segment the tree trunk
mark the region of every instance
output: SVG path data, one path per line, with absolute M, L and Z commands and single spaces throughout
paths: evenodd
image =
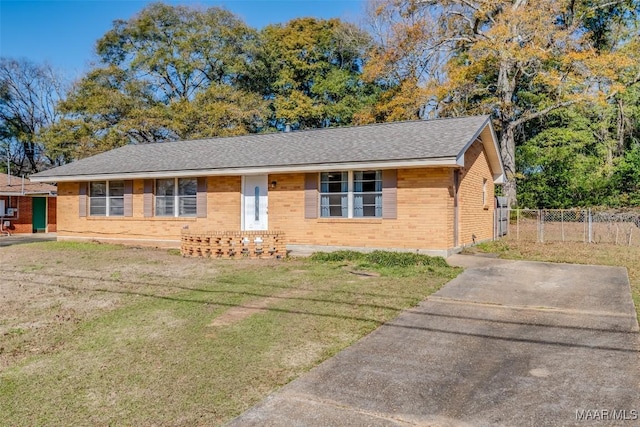
M 617 136 L 618 140 L 616 150 L 616 155 L 620 157 L 624 155 L 625 147 L 624 141 L 625 131 L 625 123 L 624 106 L 622 100 L 618 99 L 617 101 L 618 105 L 617 130 Z
M 505 177 L 503 185 L 503 193 L 507 200 L 507 206 L 511 207 L 515 205 L 517 201 L 517 187 L 516 183 L 515 144 L 514 128 L 508 123 L 503 122 L 503 128 L 500 139 L 500 145 L 501 155 L 505 172 Z
M 505 171 L 505 181 L 503 185 L 503 192 L 507 199 L 507 207 L 515 206 L 517 193 L 515 177 L 516 170 L 515 159 L 515 137 L 514 132 L 515 126 L 511 125 L 514 119 L 513 108 L 513 102 L 518 74 L 517 62 L 505 55 L 500 62 L 497 84 L 500 101 L 500 114 L 501 128 L 500 145 L 501 155 Z
M 27 173 L 36 173 L 37 171 L 36 153 L 37 147 L 36 149 L 36 144 L 30 141 L 25 141 L 27 142 L 23 142 L 23 148 L 26 159 L 28 162 L 28 166 L 27 164 L 28 169 Z

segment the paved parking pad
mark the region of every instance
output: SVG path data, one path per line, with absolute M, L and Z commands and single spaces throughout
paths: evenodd
M 229 424 L 235 426 L 332 426 L 399 426 L 410 425 L 465 426 L 502 425 L 508 426 L 607 425 L 640 425 L 640 337 L 626 270 L 622 268 L 500 260 L 458 255 L 448 259 L 451 263 L 467 267 L 463 273 L 417 307 L 408 311 L 274 394 Z
M 56 233 L 35 233 L 33 234 L 14 234 L 9 236 L 3 235 L 5 234 L 0 235 L 0 247 L 7 246 L 11 246 L 19 244 L 31 243 L 45 241 L 56 241 Z

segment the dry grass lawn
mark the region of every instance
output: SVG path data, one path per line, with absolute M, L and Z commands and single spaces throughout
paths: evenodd
M 219 425 L 237 415 L 272 392 L 425 298 L 459 273 L 459 269 L 426 266 L 397 269 L 366 267 L 372 274 L 355 274 L 358 267 L 344 262 L 220 260 L 186 259 L 166 251 L 94 244 L 51 242 L 0 247 L 2 282 L 0 294 L 0 424 L 15 426 L 50 425 L 186 425 Z

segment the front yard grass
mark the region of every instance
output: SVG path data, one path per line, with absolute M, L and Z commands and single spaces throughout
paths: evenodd
M 48 242 L 0 248 L 3 270 L 0 319 L 0 411 L 4 425 L 218 425 L 233 418 L 269 394 L 425 298 L 461 271 L 439 262 L 399 266 L 374 260 L 217 260 L 185 259 L 167 251 L 107 245 Z
M 591 244 L 568 242 L 557 242 L 539 243 L 506 239 L 481 244 L 468 250 L 472 252 L 486 252 L 499 254 L 502 258 L 552 262 L 617 266 L 626 267 L 629 275 L 632 296 L 640 323 L 640 247 L 635 247 L 607 244 Z

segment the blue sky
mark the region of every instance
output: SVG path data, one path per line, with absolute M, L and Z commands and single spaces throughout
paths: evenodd
M 93 0 L 65 1 L 59 0 L 39 1 L 21 0 L 23 1 L 0 0 L 0 56 L 24 58 L 37 62 L 48 62 L 69 78 L 77 78 L 90 68 L 91 63 L 96 60 L 93 50 L 95 42 L 111 28 L 113 19 L 128 19 L 152 1 L 140 0 Z M 295 17 L 310 16 L 322 18 L 336 17 L 351 21 L 357 21 L 362 12 L 363 0 L 232 0 L 215 1 L 202 0 L 198 1 L 165 1 L 165 3 L 201 6 L 223 6 L 240 17 L 250 26 L 260 28 L 271 23 L 285 22 Z

